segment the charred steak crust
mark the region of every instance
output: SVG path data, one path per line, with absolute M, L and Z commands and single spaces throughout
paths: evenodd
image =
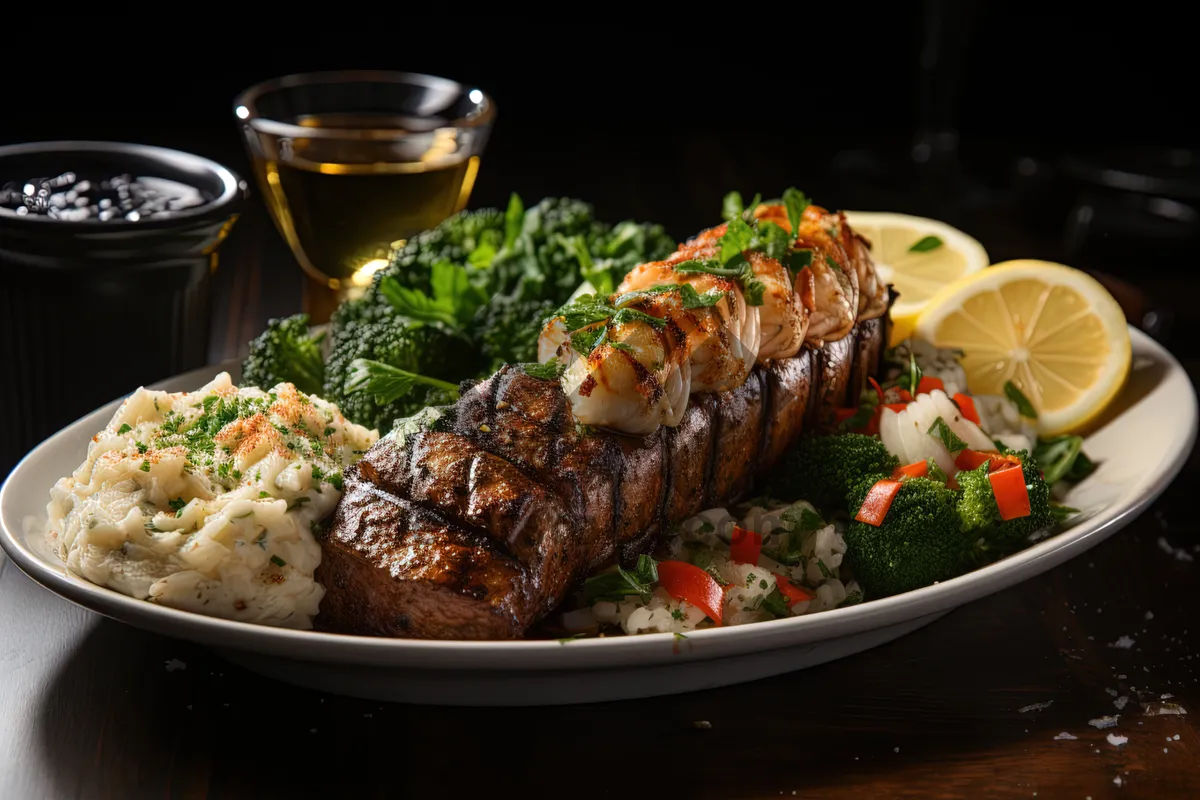
M 876 370 L 887 323 L 865 324 L 843 339 L 755 369 L 743 385 L 727 393 L 694 395 L 680 425 L 642 438 L 577 429 L 559 383 L 534 378 L 512 365 L 466 389 L 443 423 L 404 438 L 383 437 L 345 477 L 345 493 L 322 544 L 323 559 L 315 577 L 328 589 L 316 622 L 323 630 L 409 638 L 494 639 L 518 637 L 559 604 L 578 579 L 615 558 L 627 563 L 653 548 L 663 529 L 708 507 L 741 499 L 810 426 L 825 426 L 856 384 Z M 856 360 L 868 367 L 855 373 Z

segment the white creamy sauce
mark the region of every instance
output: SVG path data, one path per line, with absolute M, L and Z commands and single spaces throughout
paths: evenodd
M 248 622 L 294 628 L 310 628 L 325 590 L 313 578 L 320 559 L 320 521 L 333 511 L 341 495 L 342 472 L 376 441 L 377 433 L 347 421 L 335 406 L 282 383 L 269 391 L 235 387 L 224 372 L 197 392 L 171 393 L 139 389 L 125 401 L 105 429 L 92 438 L 84 463 L 52 488 L 46 539 L 72 573 L 130 596 L 189 611 Z

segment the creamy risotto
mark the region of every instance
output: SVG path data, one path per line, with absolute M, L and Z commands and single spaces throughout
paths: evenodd
M 312 577 L 322 555 L 318 542 L 321 520 L 331 513 L 341 496 L 342 472 L 376 441 L 377 433 L 346 421 L 335 406 L 283 383 L 268 391 L 236 387 L 224 372 L 196 393 L 170 393 L 140 389 L 126 400 L 105 429 L 92 438 L 84 463 L 52 488 L 47 537 L 52 548 L 75 574 L 133 597 L 191 611 L 243 621 L 294 628 L 310 628 L 325 590 Z

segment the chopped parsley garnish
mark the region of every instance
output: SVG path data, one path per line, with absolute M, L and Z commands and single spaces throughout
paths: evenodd
M 319 538 L 324 535 L 324 530 L 323 526 L 319 520 L 312 520 L 310 524 L 310 530 L 314 537 Z
M 653 584 L 658 581 L 657 562 L 652 558 L 644 554 L 639 556 L 636 566 L 631 571 L 619 566 L 616 571 L 599 574 L 587 579 L 583 586 L 585 600 L 590 604 L 604 600 L 621 603 L 629 595 L 637 595 L 648 603 Z
M 805 507 L 800 507 L 798 512 L 795 507 L 785 510 L 781 515 L 781 520 L 792 525 L 792 530 L 799 532 L 810 532 L 824 528 L 826 524 L 822 517 L 814 511 Z
M 150 470 L 150 465 L 148 461 L 143 460 L 143 461 L 140 467 L 140 470 L 148 473 Z
M 967 448 L 967 444 L 952 431 L 943 418 L 939 416 L 930 427 L 927 432 L 930 435 L 934 435 L 938 437 L 946 448 L 952 454 L 959 452 Z
M 676 608 L 671 610 L 671 615 L 674 620 L 680 621 L 684 619 L 685 615 L 683 611 L 678 608 Z
M 1023 392 L 1010 380 L 1005 382 L 1003 389 L 1006 397 L 1016 405 L 1021 416 L 1030 419 L 1036 420 L 1038 417 L 1038 412 Z
M 323 469 L 314 463 L 311 468 L 311 473 L 313 481 L 321 481 L 325 476 Z M 298 464 L 296 468 L 300 468 Z
M 132 426 L 126 423 L 121 425 L 117 432 L 118 435 L 124 435 L 132 430 Z
M 823 578 L 828 579 L 832 577 L 832 572 L 824 562 L 823 560 L 818 558 L 817 563 L 818 568 Z
M 175 516 L 178 518 L 182 516 L 183 510 L 188 503 L 182 498 L 177 498 L 175 499 L 169 500 L 168 504 L 171 510 L 176 512 Z
M 259 496 L 260 499 L 265 498 L 270 498 L 272 497 L 268 492 L 264 491 L 260 491 Z
M 764 284 L 755 278 L 752 266 L 742 257 L 740 263 L 736 262 L 731 266 L 722 266 L 720 262 L 714 259 L 706 260 L 691 260 L 682 262 L 674 266 L 675 271 L 687 274 L 703 273 L 735 280 L 741 284 L 746 301 L 750 305 L 759 306 L 763 305 Z
M 559 379 L 565 371 L 566 366 L 558 362 L 548 362 L 544 364 L 534 363 L 525 363 L 520 365 L 523 371 L 529 376 L 537 379 L 550 381 Z
M 941 468 L 933 458 L 928 458 L 927 463 L 928 479 L 936 481 L 944 484 L 948 483 L 948 476 Z
M 145 454 L 149 448 L 146 444 L 139 441 L 139 442 L 134 443 L 140 455 L 141 454 Z
M 330 437 L 337 431 L 331 426 L 326 426 L 323 432 L 323 437 Z
M 334 473 L 327 477 L 327 481 L 338 491 L 341 492 L 343 488 L 343 478 L 341 473 Z
M 924 237 L 910 247 L 909 252 L 921 253 L 931 251 L 942 247 L 944 243 L 942 239 L 934 235 L 930 235 Z
M 826 255 L 825 258 L 827 265 L 831 268 L 837 271 L 843 271 L 841 266 L 831 255 Z
M 286 561 L 277 555 L 272 555 L 270 558 L 271 563 L 272 563 L 279 567 L 283 567 L 287 565 Z

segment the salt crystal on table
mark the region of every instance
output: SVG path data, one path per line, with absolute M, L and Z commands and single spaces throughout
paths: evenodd
M 1108 645 L 1110 648 L 1123 649 L 1127 650 L 1132 648 L 1136 642 L 1130 637 L 1126 635 L 1122 635 L 1117 641 L 1113 642 Z
M 1114 716 L 1106 716 L 1089 720 L 1088 724 L 1099 729 L 1103 729 L 1113 727 L 1118 725 L 1119 715 Z
M 1054 740 L 1075 740 L 1079 738 L 1065 731 L 1060 733 L 1053 737 Z
M 1128 737 L 1111 733 L 1107 735 L 1107 739 L 1110 744 L 1114 746 L 1120 746 L 1125 745 L 1128 741 Z

